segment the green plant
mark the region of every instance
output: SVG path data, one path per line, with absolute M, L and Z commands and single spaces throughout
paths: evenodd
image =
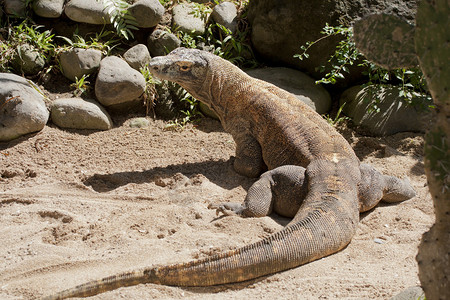
M 72 39 L 62 36 L 56 36 L 63 40 L 68 44 L 70 48 L 78 48 L 89 49 L 87 48 L 96 49 L 102 51 L 105 56 L 109 55 L 114 48 L 120 44 L 120 38 L 114 38 L 117 37 L 113 31 L 104 30 L 104 27 L 100 32 L 96 32 L 93 36 L 88 36 L 88 39 L 85 38 L 79 35 L 77 29 L 73 34 Z M 60 50 L 64 49 L 63 46 Z
M 200 110 L 199 105 L 199 101 L 197 100 L 190 94 L 184 89 L 180 88 L 179 91 L 179 101 L 186 105 L 186 109 L 180 111 L 182 115 L 180 118 L 177 118 L 166 125 L 166 130 L 173 130 L 184 129 L 187 124 L 197 122 L 203 115 Z
M 211 2 L 201 3 L 195 2 L 191 2 L 190 0 L 186 1 L 193 7 L 193 11 L 192 13 L 195 17 L 200 18 L 205 21 L 207 21 L 208 17 L 212 11 L 212 4 Z
M 89 84 L 91 83 L 86 79 L 90 76 L 86 74 L 83 74 L 83 75 L 81 78 L 75 77 L 75 82 L 69 86 L 76 89 L 73 91 L 73 95 L 78 97 L 79 96 L 86 93 L 90 88 Z
M 111 23 L 115 29 L 117 34 L 122 37 L 128 40 L 134 37 L 132 30 L 138 30 L 137 25 L 136 19 L 131 14 L 129 10 L 130 4 L 123 0 L 102 0 L 104 6 L 109 16 Z
M 159 0 L 160 4 L 164 6 L 165 7 L 167 7 L 171 4 L 172 0 Z
M 15 26 L 9 25 L 5 28 L 1 29 L 0 33 L 6 35 L 5 39 L 0 41 L 0 72 L 7 72 L 12 70 L 11 62 L 19 55 L 17 49 L 26 44 L 30 45 L 33 49 L 37 50 L 40 54 L 47 62 L 55 56 L 55 47 L 53 44 L 54 33 L 53 35 L 50 30 L 46 30 L 42 31 L 43 26 L 30 25 L 28 19 Z
M 330 125 L 335 126 L 346 120 L 350 119 L 350 118 L 345 116 L 341 116 L 342 111 L 345 105 L 345 102 L 344 104 L 340 106 L 334 118 L 329 114 L 327 114 L 323 115 L 324 118 Z
M 293 56 L 302 60 L 309 57 L 308 51 L 317 43 L 324 39 L 334 36 L 341 35 L 343 37 L 336 47 L 335 51 L 328 60 L 328 64 L 317 68 L 322 73 L 326 72 L 322 79 L 319 80 L 315 83 L 334 84 L 340 79 L 345 78 L 345 73 L 349 73 L 349 66 L 356 65 L 365 68 L 364 74 L 369 78 L 365 86 L 372 86 L 392 84 L 400 86 L 401 90 L 399 96 L 408 104 L 416 104 L 419 96 L 426 95 L 430 105 L 432 102 L 431 96 L 428 92 L 425 79 L 419 68 L 404 68 L 389 70 L 383 68 L 366 59 L 363 55 L 356 47 L 353 37 L 353 28 L 340 25 L 335 27 L 326 24 L 322 32 L 323 36 L 316 40 L 305 44 L 300 47 L 302 52 Z M 378 110 L 377 103 L 374 102 L 371 109 Z
M 140 68 L 140 72 L 144 77 L 146 84 L 143 95 L 144 101 L 144 103 L 146 107 L 146 115 L 148 115 L 150 110 L 153 110 L 157 96 L 157 92 L 156 91 L 155 86 L 158 82 L 153 78 L 147 65 L 142 68 Z
M 256 67 L 258 64 L 254 58 L 254 55 L 251 47 L 248 42 L 249 30 L 243 31 L 238 30 L 234 33 L 222 25 L 218 24 L 212 24 L 208 27 L 207 34 L 208 43 L 214 46 L 214 53 L 219 56 L 230 61 L 230 62 L 241 67 Z

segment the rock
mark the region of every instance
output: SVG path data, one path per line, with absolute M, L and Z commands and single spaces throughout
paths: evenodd
M 24 44 L 16 48 L 16 55 L 14 59 L 13 64 L 14 68 L 19 72 L 21 72 L 26 75 L 35 75 L 44 68 L 45 64 L 45 60 L 41 53 L 32 46 L 28 44 Z
M 128 50 L 124 53 L 123 57 L 128 64 L 134 69 L 138 70 L 143 67 L 150 62 L 151 57 L 147 47 L 143 44 L 139 44 L 134 46 Z
M 206 26 L 205 22 L 201 17 L 196 14 L 195 8 L 192 4 L 186 3 L 182 3 L 174 6 L 172 11 L 173 15 L 173 21 L 175 29 L 195 36 L 198 35 L 202 35 L 205 31 Z
M 415 286 L 408 288 L 396 295 L 389 299 L 392 300 L 425 300 L 426 298 L 423 289 L 419 286 Z
M 173 34 L 159 29 L 157 29 L 149 36 L 147 44 L 150 52 L 152 56 L 162 56 L 167 54 L 181 45 L 181 40 Z
M 13 15 L 21 17 L 25 17 L 26 15 L 26 0 L 5 0 L 3 1 L 5 12 L 9 15 Z
M 95 100 L 84 100 L 80 98 L 62 98 L 54 101 L 51 108 L 51 114 L 52 122 L 56 125 L 63 128 L 80 129 L 103 130 L 107 130 L 112 128 L 112 121 L 109 115 L 104 108 L 99 105 Z
M 235 5 L 231 2 L 223 2 L 223 3 L 216 5 L 213 10 L 211 14 L 212 19 L 217 23 L 224 26 L 232 32 L 235 32 L 237 28 L 237 10 Z
M 83 75 L 87 75 L 96 72 L 99 67 L 103 55 L 100 50 L 92 49 L 73 48 L 73 49 L 60 53 L 60 60 L 62 72 L 64 76 L 73 81 L 77 78 L 80 79 Z
M 49 113 L 46 107 L 42 93 L 37 86 L 33 86 L 24 78 L 13 74 L 5 73 L 0 73 L 0 141 L 8 141 L 17 138 L 22 135 L 42 130 L 48 121 Z
M 130 13 L 135 19 L 137 23 L 137 27 L 143 28 L 147 28 L 154 27 L 159 23 L 163 16 L 165 11 L 164 7 L 161 4 L 158 0 L 139 0 L 134 3 L 128 9 Z
M 307 72 L 317 79 L 323 77 L 315 68 L 326 63 L 330 56 L 334 51 L 340 37 L 327 38 L 314 45 L 309 52 L 310 58 L 302 60 L 293 57 L 301 52 L 300 46 L 304 45 L 309 41 L 314 41 L 323 36 L 321 32 L 326 23 L 336 27 L 341 21 L 345 24 L 351 24 L 355 20 L 363 16 L 374 13 L 389 13 L 401 16 L 413 22 L 416 9 L 416 0 L 407 1 L 403 0 L 375 0 L 371 1 L 359 0 L 325 1 L 293 0 L 261 0 L 249 2 L 248 11 L 248 17 L 252 28 L 251 39 L 255 50 L 263 59 L 278 63 L 290 65 Z M 356 78 L 352 80 L 357 80 L 360 74 L 353 74 Z M 350 74 L 347 79 L 351 80 Z
M 125 61 L 118 57 L 114 56 L 110 56 L 105 58 L 101 61 L 99 71 L 95 85 L 95 94 L 99 102 L 104 105 L 108 106 L 132 101 L 139 97 L 144 91 L 146 83 L 142 74 L 129 66 Z
M 395 86 L 386 88 L 380 86 L 363 88 L 359 86 L 355 86 L 345 91 L 341 96 L 340 105 L 345 104 L 343 111 L 346 115 L 352 118 L 354 123 L 368 130 L 371 134 L 379 136 L 390 135 L 400 132 L 424 132 L 429 125 L 430 117 L 428 111 L 421 111 L 418 106 L 407 105 L 399 96 L 400 88 Z M 376 101 L 379 109 L 379 113 L 371 108 L 372 101 Z M 427 100 L 423 96 L 423 106 L 426 107 Z
M 61 16 L 62 14 L 65 0 L 35 0 L 33 3 L 33 9 L 35 13 L 39 16 L 49 18 L 57 18 Z
M 150 121 L 147 119 L 143 117 L 139 117 L 141 118 L 134 118 L 129 121 L 129 126 L 132 128 L 145 128 L 149 126 L 150 125 Z
M 77 22 L 81 22 L 91 24 L 110 24 L 110 18 L 103 4 L 103 1 L 89 0 L 70 0 L 66 5 L 64 11 L 68 18 L 72 20 Z
M 320 114 L 328 112 L 331 107 L 331 98 L 329 94 L 322 86 L 315 83 L 315 80 L 302 72 L 294 69 L 286 68 L 263 68 L 261 69 L 253 69 L 246 72 L 251 76 L 269 82 L 294 94 L 299 99 L 314 109 Z

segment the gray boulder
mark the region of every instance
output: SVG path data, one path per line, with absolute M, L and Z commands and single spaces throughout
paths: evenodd
M 107 130 L 112 128 L 112 121 L 109 115 L 104 108 L 99 105 L 95 100 L 84 100 L 80 98 L 62 98 L 54 101 L 51 108 L 51 114 L 52 122 L 58 126 L 63 128 L 80 129 L 103 130 Z
M 134 69 L 138 70 L 143 67 L 150 62 L 151 57 L 148 49 L 146 45 L 142 44 L 137 44 L 128 50 L 124 53 L 123 57 L 128 64 Z
M 235 32 L 237 28 L 237 10 L 235 5 L 231 2 L 223 2 L 223 3 L 216 5 L 213 10 L 211 14 L 211 18 L 217 23 L 224 26 L 232 32 Z
M 32 46 L 28 44 L 24 44 L 16 48 L 16 54 L 13 63 L 14 68 L 18 71 L 26 75 L 35 75 L 44 68 L 45 64 L 45 60 L 41 53 Z
M 374 87 L 367 87 L 355 86 L 345 91 L 341 96 L 340 105 L 344 105 L 343 112 L 352 119 L 355 124 L 369 131 L 371 134 L 379 136 L 391 135 L 400 132 L 425 132 L 426 128 L 430 125 L 430 112 L 420 107 L 426 107 L 427 101 L 424 96 L 422 99 L 422 105 L 411 106 L 406 104 L 399 95 L 400 93 L 400 88 L 395 86 L 387 87 L 378 86 Z M 379 110 L 374 110 L 371 106 L 375 100 Z
M 141 96 L 144 91 L 146 84 L 145 79 L 141 73 L 132 68 L 121 58 L 114 56 L 110 56 L 105 58 L 101 61 L 99 71 L 95 85 L 95 94 L 99 102 L 104 105 L 108 106 L 132 101 Z
M 47 122 L 49 115 L 42 93 L 37 86 L 33 86 L 24 78 L 13 74 L 5 73 L 0 73 L 0 141 L 8 141 L 19 137 L 26 134 L 42 130 Z
M 64 11 L 68 18 L 74 21 L 79 22 L 91 24 L 110 24 L 110 18 L 103 4 L 103 1 L 89 0 L 70 0 L 66 5 Z
M 181 45 L 181 41 L 178 37 L 171 33 L 167 32 L 163 30 L 157 29 L 150 35 L 147 42 L 148 48 L 152 56 L 162 56 L 167 54 Z
M 309 41 L 314 41 L 323 36 L 321 32 L 326 23 L 335 26 L 343 22 L 351 25 L 355 19 L 373 13 L 388 13 L 401 16 L 413 22 L 416 9 L 416 0 L 375 0 L 371 1 L 359 0 L 325 1 L 295 0 L 261 0 L 249 2 L 248 13 L 249 20 L 252 26 L 251 38 L 255 51 L 265 59 L 274 62 L 290 65 L 307 72 L 317 79 L 322 76 L 315 68 L 326 63 L 331 54 L 335 52 L 335 47 L 341 37 L 337 36 L 322 40 L 310 48 L 308 59 L 301 60 L 292 56 L 301 53 L 300 47 Z M 354 75 L 359 77 L 359 73 Z
M 295 69 L 285 68 L 263 68 L 261 69 L 255 69 L 247 71 L 250 76 L 269 82 L 294 94 L 297 98 L 305 103 L 315 110 L 320 114 L 323 114 L 329 111 L 331 107 L 331 98 L 329 94 L 321 85 L 317 85 L 313 79 L 304 73 Z
M 136 27 L 144 28 L 148 28 L 156 26 L 159 22 L 164 14 L 165 10 L 164 8 L 158 0 L 136 0 L 129 8 L 129 12 L 135 19 L 137 23 Z
M 21 17 L 25 17 L 26 15 L 26 0 L 3 0 L 4 7 L 5 11 L 8 15 L 15 15 Z M 1 5 L 1 0 L 0 3 Z
M 33 3 L 33 9 L 35 13 L 39 16 L 49 18 L 57 18 L 61 16 L 62 14 L 65 0 L 35 0 Z
M 202 35 L 205 31 L 206 23 L 201 17 L 196 14 L 195 8 L 192 4 L 186 3 L 181 3 L 174 6 L 172 11 L 174 27 L 179 31 L 194 35 L 194 36 L 198 35 Z
M 100 65 L 101 60 L 103 56 L 102 52 L 100 50 L 92 49 L 73 48 L 60 54 L 60 60 L 62 72 L 64 76 L 73 81 L 77 78 L 80 79 L 83 75 L 87 75 L 96 72 Z
M 424 300 L 426 299 L 425 294 L 423 290 L 420 286 L 414 286 L 408 288 L 396 295 L 389 299 L 390 300 Z

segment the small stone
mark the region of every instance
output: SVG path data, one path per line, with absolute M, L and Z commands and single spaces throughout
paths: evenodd
M 149 126 L 150 124 L 149 120 L 145 118 L 135 118 L 131 120 L 130 121 L 129 126 L 132 128 L 144 128 Z
M 99 71 L 95 85 L 95 94 L 99 102 L 104 105 L 107 106 L 133 101 L 143 94 L 146 84 L 145 79 L 141 73 L 132 68 L 121 58 L 114 56 L 110 56 L 105 58 L 101 61 Z
M 162 56 L 167 54 L 181 45 L 181 40 L 173 34 L 159 29 L 157 29 L 149 36 L 147 44 L 150 52 L 152 56 Z
M 128 10 L 135 19 L 137 23 L 137 27 L 143 28 L 147 28 L 154 27 L 158 24 L 164 14 L 165 10 L 164 8 L 158 0 L 138 0 L 130 6 Z
M 79 22 L 91 24 L 110 24 L 110 18 L 103 4 L 103 1 L 89 0 L 70 0 L 66 5 L 64 11 L 68 18 L 74 21 Z
M 237 27 L 237 11 L 236 7 L 233 3 L 229 2 L 223 2 L 223 3 L 216 5 L 213 10 L 211 14 L 212 19 L 217 23 L 224 26 L 225 27 L 231 31 L 232 33 L 236 31 Z
M 72 50 L 65 51 L 60 54 L 60 60 L 62 72 L 64 76 L 73 81 L 76 81 L 76 78 L 80 79 L 83 75 L 87 75 L 96 72 L 99 67 L 101 61 L 103 56 L 102 52 L 100 50 L 92 49 L 73 48 Z
M 22 73 L 26 75 L 34 75 L 40 72 L 44 68 L 45 64 L 45 60 L 38 50 L 37 50 L 32 46 L 28 44 L 23 44 L 16 49 L 16 55 L 13 63 L 14 67 L 17 71 Z
M 54 101 L 52 105 L 51 114 L 53 123 L 62 128 L 82 129 L 101 130 L 107 130 L 112 128 L 112 121 L 109 115 L 104 108 L 99 105 L 95 100 L 84 100 L 80 98 L 62 98 Z
M 178 30 L 195 36 L 198 35 L 202 35 L 205 31 L 206 26 L 205 22 L 201 17 L 196 15 L 195 7 L 187 3 L 177 4 L 177 5 L 173 7 L 173 19 L 174 27 Z
M 134 69 L 138 70 L 143 67 L 150 62 L 151 57 L 147 47 L 143 44 L 138 44 L 129 49 L 129 50 L 125 52 L 123 56 L 126 62 Z
M 385 241 L 379 238 L 375 238 L 374 241 L 375 243 L 380 244 L 384 244 L 385 242 Z
M 420 286 L 414 286 L 406 289 L 389 299 L 392 300 L 412 300 L 410 299 L 419 300 L 424 300 L 426 299 L 425 294 L 423 290 Z
M 13 15 L 21 17 L 25 17 L 26 15 L 26 0 L 3 0 L 4 4 L 5 12 L 9 15 Z
M 33 3 L 33 9 L 35 13 L 39 16 L 49 18 L 57 18 L 61 16 L 63 11 L 63 8 L 65 0 L 35 0 Z
M 44 101 L 43 94 L 36 85 L 32 86 L 30 82 L 24 78 L 13 74 L 5 73 L 0 73 L 0 141 L 8 141 L 16 138 L 22 135 L 42 130 L 47 122 L 49 115 L 47 108 Z

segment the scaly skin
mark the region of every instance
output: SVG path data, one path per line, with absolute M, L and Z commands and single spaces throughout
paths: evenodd
M 238 173 L 251 177 L 257 177 L 267 169 L 271 170 L 252 186 L 247 199 L 243 206 L 231 208 L 237 213 L 259 216 L 268 214 L 273 208 L 282 214 L 293 217 L 292 221 L 282 230 L 264 239 L 249 245 L 203 259 L 174 265 L 148 268 L 91 282 L 46 298 L 47 300 L 90 296 L 120 287 L 143 283 L 153 283 L 180 286 L 206 286 L 244 281 L 296 267 L 339 251 L 349 243 L 355 232 L 359 219 L 359 211 L 373 207 L 385 195 L 395 193 L 389 201 L 401 201 L 415 195 L 414 191 L 406 180 L 378 180 L 384 177 L 371 167 L 360 169 L 360 162 L 346 140 L 318 114 L 291 94 L 266 82 L 252 78 L 230 63 L 207 52 L 190 49 L 178 48 L 165 57 L 155 57 L 150 64 L 151 72 L 159 78 L 177 82 L 195 97 L 207 105 L 218 115 L 225 130 L 231 133 L 236 143 L 236 157 L 233 166 Z M 229 210 L 219 204 L 210 206 L 225 212 Z M 368 187 L 376 183 L 375 193 L 370 193 Z M 358 194 L 369 196 L 362 200 L 360 205 Z M 361 172 L 366 180 L 361 181 Z

